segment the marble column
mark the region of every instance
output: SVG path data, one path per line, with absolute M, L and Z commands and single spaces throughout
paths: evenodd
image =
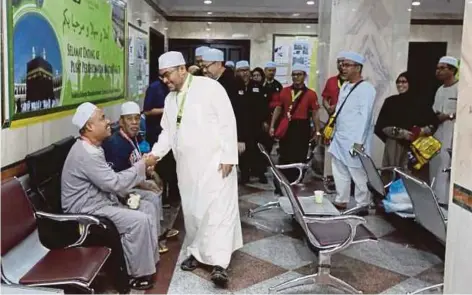
M 357 51 L 367 59 L 363 70 L 364 79 L 373 84 L 377 91 L 375 114 L 376 119 L 385 98 L 396 93 L 395 80 L 398 75 L 407 69 L 409 34 L 410 36 L 410 14 L 411 0 L 320 0 L 319 7 L 319 25 L 320 45 L 318 58 L 320 89 L 324 89 L 324 84 L 329 77 L 337 74 L 336 61 L 337 54 L 341 51 L 346 50 Z M 383 153 L 383 143 L 375 137 L 373 153 L 373 160 L 380 166 Z M 325 176 L 331 174 L 330 162 L 325 161 Z M 327 115 L 323 114 L 322 119 L 326 120 Z
M 472 282 L 471 278 L 472 268 L 472 233 L 471 229 L 472 225 L 472 177 L 470 171 L 472 164 L 472 158 L 470 150 L 472 146 L 472 1 L 464 0 L 465 4 L 465 10 L 463 28 L 461 56 L 459 90 L 457 108 L 457 115 L 453 145 L 451 185 L 451 200 L 449 204 L 445 266 L 445 283 L 444 294 L 465 294 L 472 292 Z

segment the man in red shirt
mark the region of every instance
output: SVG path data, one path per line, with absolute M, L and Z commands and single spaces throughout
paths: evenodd
M 342 70 L 341 66 L 344 60 L 340 52 L 337 59 L 337 68 L 339 73 L 335 76 L 330 77 L 327 81 L 324 89 L 322 93 L 323 101 L 323 105 L 327 111 L 330 116 L 334 113 L 338 99 L 340 89 L 342 85 L 345 81 L 345 77 L 342 76 Z
M 317 94 L 312 90 L 307 88 L 305 84 L 306 74 L 304 65 L 296 64 L 292 68 L 292 85 L 283 89 L 279 96 L 278 103 L 271 121 L 270 132 L 271 137 L 275 135 L 275 124 L 281 115 L 289 119 L 288 129 L 284 136 L 279 139 L 280 151 L 279 164 L 287 164 L 304 162 L 307 155 L 310 141 L 319 139 L 321 134 L 318 110 L 320 107 L 318 103 Z M 285 175 L 290 182 L 296 181 L 298 174 L 297 169 L 289 169 L 284 171 Z M 314 129 L 311 128 L 310 119 L 314 121 Z

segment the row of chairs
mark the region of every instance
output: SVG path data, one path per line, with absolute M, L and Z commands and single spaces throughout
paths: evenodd
M 37 256 L 47 252 L 43 249 L 60 250 L 78 247 L 93 247 L 111 249 L 107 263 L 107 272 L 114 283 L 115 289 L 121 292 L 129 291 L 128 276 L 120 236 L 114 224 L 106 217 L 83 214 L 63 214 L 61 203 L 61 175 L 63 166 L 68 153 L 77 139 L 70 136 L 26 156 L 25 160 L 28 168 L 29 178 L 29 185 L 28 196 L 20 190 L 21 185 L 18 180 L 12 180 L 2 185 L 2 201 L 12 195 L 24 195 L 30 203 L 30 208 L 33 212 L 28 211 L 20 212 L 27 209 L 26 202 L 17 210 L 15 206 L 2 206 L 2 220 L 4 216 L 3 208 L 7 208 L 15 214 L 28 216 L 32 215 L 37 225 L 37 230 L 35 230 L 30 242 Z M 18 277 L 10 268 L 5 268 L 5 282 L 21 283 Z M 18 261 L 22 268 L 32 266 L 37 261 L 26 256 Z M 82 277 L 80 283 L 82 287 L 90 291 L 89 283 L 89 277 Z M 2 222 L 2 244 L 4 239 L 4 232 L 7 240 L 9 231 L 15 229 L 7 227 L 4 231 Z M 22 235 L 26 239 L 32 232 L 26 232 Z M 2 251 L 2 260 L 6 254 Z M 42 281 L 42 285 L 51 283 Z M 55 264 L 48 260 L 46 263 Z M 15 279 L 8 279 L 11 275 Z M 93 254 L 90 258 L 94 258 Z

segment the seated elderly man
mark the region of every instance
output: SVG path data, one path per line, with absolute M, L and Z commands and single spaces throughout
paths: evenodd
M 140 115 L 141 111 L 139 105 L 135 102 L 129 101 L 122 104 L 121 109 L 121 114 L 119 122 L 120 126 L 120 130 L 104 141 L 102 145 L 105 155 L 106 161 L 115 172 L 119 172 L 130 168 L 135 163 L 142 158 L 141 152 L 138 144 L 137 137 L 140 127 Z M 158 187 L 157 183 L 162 184 L 160 179 L 154 171 L 150 171 L 147 176 L 153 180 L 147 180 L 140 183 L 128 193 L 135 193 L 140 194 L 141 198 L 152 203 L 158 211 L 162 212 L 162 206 L 161 195 L 162 189 Z M 174 229 L 167 229 L 161 236 L 162 239 L 176 236 L 179 232 Z M 161 254 L 169 251 L 164 242 L 160 242 L 159 246 Z M 153 179 L 158 179 L 157 181 Z
M 152 276 L 156 271 L 156 265 L 159 261 L 158 244 L 158 234 L 160 230 L 160 212 L 154 204 L 141 199 L 139 205 L 130 201 L 130 207 L 124 205 L 123 192 L 128 192 L 146 179 L 146 170 L 153 169 L 157 159 L 151 155 L 146 155 L 141 159 L 135 162 L 130 168 L 117 173 L 110 168 L 106 161 L 101 145 L 103 141 L 111 135 L 110 121 L 106 119 L 103 111 L 87 101 L 78 107 L 72 119 L 72 123 L 79 128 L 80 137 L 72 147 L 65 162 L 62 174 L 61 193 L 62 207 L 65 213 L 79 213 L 90 214 L 107 217 L 114 223 L 120 235 L 128 272 L 131 278 L 130 287 L 136 289 L 150 289 L 153 284 Z

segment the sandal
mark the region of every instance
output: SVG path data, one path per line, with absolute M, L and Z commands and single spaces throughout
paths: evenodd
M 227 270 L 219 266 L 215 266 L 212 271 L 211 274 L 211 279 L 214 283 L 216 285 L 219 287 L 226 287 L 229 279 L 228 276 Z
M 153 281 L 152 280 L 152 276 L 142 276 L 144 277 L 135 278 L 131 279 L 130 283 L 130 287 L 133 289 L 140 290 L 146 290 L 151 289 L 154 285 Z
M 169 248 L 164 244 L 166 243 L 160 242 L 159 243 L 159 254 L 163 254 L 168 252 L 169 250 Z
M 189 257 L 181 263 L 181 269 L 184 271 L 192 271 L 196 269 L 199 264 L 199 262 L 193 257 L 195 256 L 191 256 Z
M 178 235 L 179 233 L 179 231 L 175 229 L 169 229 L 166 233 L 165 237 L 168 238 L 172 238 Z

